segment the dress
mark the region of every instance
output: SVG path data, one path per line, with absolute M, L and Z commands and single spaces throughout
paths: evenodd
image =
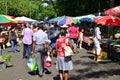
M 58 40 L 57 38 L 56 44 L 57 50 L 58 48 L 57 56 L 56 69 L 65 71 L 68 70 L 72 70 L 73 68 L 73 63 L 71 57 L 64 57 L 64 50 L 66 37 L 65 36 L 61 36 Z

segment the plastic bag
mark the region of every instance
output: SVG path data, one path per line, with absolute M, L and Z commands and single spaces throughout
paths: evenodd
M 37 69 L 37 64 L 35 59 L 32 55 L 28 60 L 27 62 L 27 66 L 32 70 L 30 71 L 36 71 Z
M 45 66 L 47 67 L 51 67 L 52 65 L 52 60 L 50 56 L 49 57 L 49 52 L 47 53 L 48 55 L 45 61 Z
M 8 47 L 12 46 L 11 45 L 10 42 L 7 42 L 6 45 Z

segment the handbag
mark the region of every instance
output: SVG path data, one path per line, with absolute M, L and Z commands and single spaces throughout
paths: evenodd
M 65 57 L 74 55 L 74 53 L 70 46 L 65 45 L 67 46 L 64 47 L 64 53 Z M 68 42 L 68 40 L 67 38 L 65 43 L 67 44 Z
M 65 45 L 64 50 L 65 57 L 74 55 L 74 53 L 70 46 L 66 46 Z

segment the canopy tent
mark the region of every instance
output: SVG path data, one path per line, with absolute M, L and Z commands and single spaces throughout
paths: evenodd
M 34 22 L 38 21 L 33 19 L 23 16 L 21 17 L 16 17 L 15 20 L 20 21 L 21 21 L 24 22 L 22 21 L 27 22 Z

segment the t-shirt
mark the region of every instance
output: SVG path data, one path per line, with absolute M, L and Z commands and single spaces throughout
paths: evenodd
M 32 43 L 33 31 L 33 30 L 29 28 L 26 28 L 22 30 L 23 40 L 22 40 L 24 44 L 26 44 L 31 45 Z
M 66 44 L 65 45 L 66 37 L 65 36 L 61 36 L 58 40 L 57 38 L 56 44 L 57 50 L 58 48 L 57 56 L 64 57 L 64 48 Z
M 69 38 L 77 38 L 78 36 L 78 28 L 74 26 L 72 26 L 68 28 L 69 36 Z
M 11 31 L 11 35 L 10 40 L 16 40 L 17 38 L 15 31 Z

